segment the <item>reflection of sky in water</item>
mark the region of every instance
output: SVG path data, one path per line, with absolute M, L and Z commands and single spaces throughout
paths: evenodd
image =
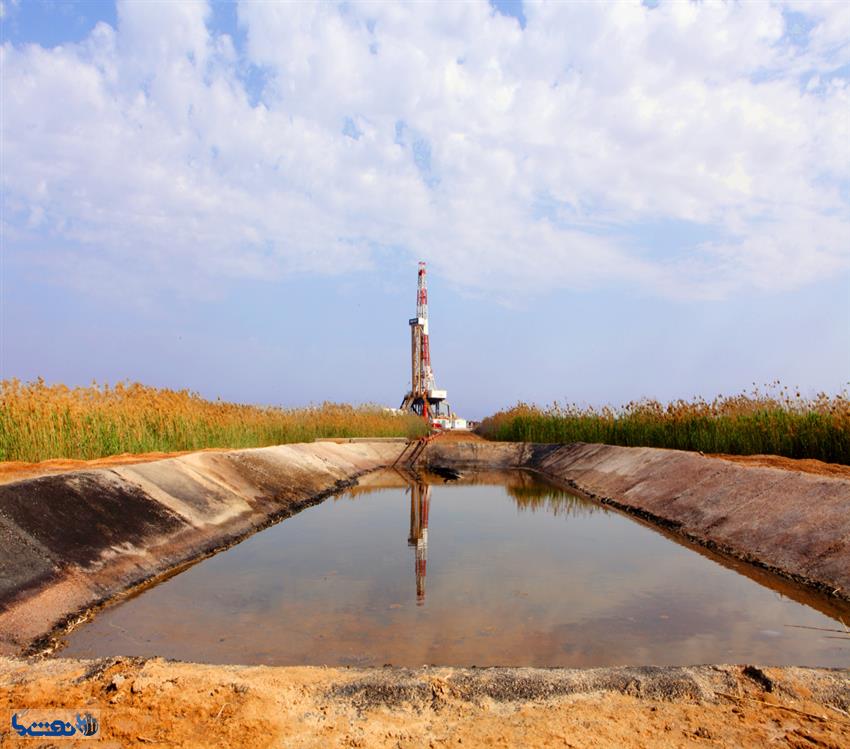
M 516 474 L 508 486 L 435 484 L 427 493 L 391 488 L 325 502 L 269 529 L 104 613 L 72 635 L 66 655 L 154 654 L 199 661 L 257 663 L 532 665 L 682 664 L 715 662 L 847 666 L 850 661 L 850 643 L 825 637 L 829 633 L 786 626 L 841 628 L 839 623 L 707 558 L 616 512 Z M 424 596 L 424 605 L 417 606 L 417 582 Z M 423 497 L 431 496 L 422 524 Z

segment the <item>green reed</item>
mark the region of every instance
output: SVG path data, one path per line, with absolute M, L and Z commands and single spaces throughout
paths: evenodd
M 808 399 L 773 382 L 764 393 L 757 388 L 752 393 L 729 397 L 720 396 L 709 402 L 699 398 L 688 401 L 680 400 L 665 404 L 652 400 L 635 401 L 619 408 L 606 407 L 600 409 L 556 404 L 543 408 L 522 403 L 485 419 L 479 427 L 479 433 L 492 440 L 555 443 L 587 442 L 627 446 L 643 446 L 740 455 L 767 454 L 798 458 L 813 458 L 828 462 L 850 464 L 850 400 L 846 393 L 830 396 L 823 393 Z

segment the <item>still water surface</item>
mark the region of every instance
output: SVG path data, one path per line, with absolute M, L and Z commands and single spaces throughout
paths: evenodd
M 417 483 L 389 473 L 366 480 L 398 486 L 369 490 L 357 488 L 292 517 L 104 612 L 71 634 L 63 656 L 155 655 L 201 662 L 254 664 L 591 666 L 629 664 L 757 663 L 847 667 L 850 663 L 850 639 L 841 639 L 841 617 L 850 625 L 850 610 L 764 573 L 687 546 L 640 522 L 519 472 L 471 479 L 501 483 Z

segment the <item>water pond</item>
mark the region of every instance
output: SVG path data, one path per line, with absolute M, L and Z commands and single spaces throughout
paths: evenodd
M 449 483 L 436 476 L 384 472 L 365 477 L 362 485 L 308 509 L 104 611 L 70 635 L 62 656 L 153 655 L 201 662 L 254 664 L 552 666 L 593 666 L 631 664 L 757 663 L 847 667 L 850 663 L 850 640 L 842 638 L 842 619 L 850 625 L 850 608 L 743 564 L 683 543 L 669 534 L 522 472 L 471 475 Z

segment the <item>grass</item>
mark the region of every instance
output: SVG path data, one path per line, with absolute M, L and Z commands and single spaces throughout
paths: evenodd
M 850 464 L 850 400 L 846 392 L 835 396 L 820 394 L 811 400 L 777 383 L 771 383 L 764 393 L 757 388 L 750 393 L 729 397 L 720 396 L 709 403 L 699 397 L 691 401 L 680 400 L 667 404 L 652 400 L 635 401 L 618 408 L 607 407 L 599 409 L 557 404 L 544 408 L 522 403 L 485 419 L 477 429 L 482 436 L 492 440 L 552 443 L 588 442 L 627 446 L 646 446 L 738 455 L 769 454 L 797 458 L 812 458 L 834 463 Z
M 296 409 L 262 407 L 207 400 L 192 392 L 152 388 L 136 383 L 70 388 L 63 385 L 47 385 L 40 379 L 29 383 L 9 379 L 0 383 L 0 460 L 38 461 L 51 458 L 93 459 L 122 453 L 169 452 L 215 447 L 246 448 L 307 441 L 320 437 L 414 437 L 428 432 L 423 420 L 413 416 L 397 415 L 376 406 L 355 406 L 325 403 L 320 406 Z

